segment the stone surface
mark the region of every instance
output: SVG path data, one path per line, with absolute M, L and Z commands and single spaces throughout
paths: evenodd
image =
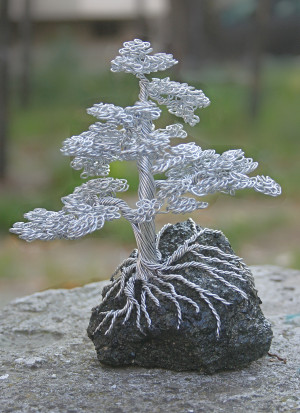
M 243 370 L 223 372 L 210 375 L 195 372 L 177 372 L 159 369 L 148 369 L 136 367 L 120 368 L 100 367 L 93 345 L 85 331 L 90 315 L 90 309 L 98 303 L 100 294 L 105 282 L 92 284 L 71 290 L 49 290 L 13 301 L 0 312 L 0 412 L 46 412 L 57 413 L 66 412 L 161 413 L 170 412 L 179 413 L 222 412 L 300 412 L 300 354 L 299 350 L 300 334 L 300 271 L 268 266 L 251 267 L 259 294 L 263 302 L 262 308 L 267 318 L 271 320 L 274 336 L 270 352 L 286 359 L 286 364 L 275 357 L 263 357 Z
M 99 361 L 104 364 L 115 366 L 137 365 L 144 367 L 159 367 L 178 371 L 191 370 L 200 370 L 210 373 L 221 370 L 241 368 L 267 354 L 271 344 L 272 332 L 270 324 L 265 318 L 259 306 L 260 300 L 254 287 L 253 278 L 247 267 L 238 264 L 238 270 L 233 274 L 222 273 L 231 269 L 224 262 L 224 258 L 214 248 L 218 248 L 228 254 L 234 254 L 226 237 L 220 232 L 207 231 L 197 238 L 195 242 L 206 247 L 213 247 L 214 251 L 203 248 L 203 253 L 206 257 L 223 259 L 221 263 L 204 260 L 189 252 L 174 264 L 181 264 L 193 261 L 202 263 L 217 271 L 231 286 L 225 284 L 203 269 L 192 267 L 169 272 L 180 274 L 186 279 L 230 302 L 228 306 L 212 297 L 208 296 L 221 320 L 220 336 L 217 336 L 217 324 L 216 319 L 208 304 L 191 288 L 177 281 L 173 281 L 177 294 L 191 298 L 200 306 L 198 314 L 192 305 L 182 300 L 178 300 L 182 313 L 182 321 L 178 330 L 176 305 L 167 297 L 159 295 L 153 290 L 160 303 L 159 307 L 148 298 L 146 304 L 152 323 L 149 328 L 145 317 L 141 317 L 142 333 L 136 326 L 136 310 L 131 313 L 129 320 L 124 323 L 124 316 L 117 319 L 110 334 L 105 334 L 109 326 L 109 322 L 104 323 L 100 330 L 93 334 L 104 317 L 103 312 L 122 309 L 127 301 L 124 293 L 117 298 L 118 289 L 102 304 L 93 309 L 88 332 L 94 343 Z M 186 221 L 169 227 L 161 237 L 159 248 L 164 262 L 181 245 L 193 235 L 192 222 Z M 136 300 L 140 301 L 141 288 L 135 283 Z M 248 299 L 232 288 L 232 284 L 245 292 Z M 155 284 L 167 294 L 171 289 Z M 235 278 L 237 272 L 243 279 Z

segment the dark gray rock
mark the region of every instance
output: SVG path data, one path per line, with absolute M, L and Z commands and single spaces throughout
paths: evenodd
M 121 309 L 125 303 L 124 294 L 116 299 L 113 293 L 108 300 L 93 309 L 87 333 L 94 343 L 99 361 L 104 364 L 112 366 L 123 366 L 134 365 L 146 367 L 157 367 L 179 371 L 190 370 L 200 370 L 210 373 L 222 370 L 241 368 L 267 354 L 272 340 L 272 332 L 270 324 L 265 318 L 260 308 L 260 300 L 254 287 L 253 276 L 245 265 L 239 264 L 238 273 L 243 276 L 244 281 L 226 273 L 228 266 L 221 262 L 210 263 L 226 280 L 247 294 L 247 300 L 238 292 L 213 277 L 206 271 L 195 268 L 188 268 L 175 271 L 190 281 L 211 292 L 217 294 L 232 304 L 226 305 L 210 296 L 210 300 L 221 319 L 220 336 L 216 335 L 217 327 L 216 318 L 207 304 L 198 294 L 189 287 L 177 281 L 172 281 L 177 293 L 190 298 L 199 304 L 200 310 L 198 314 L 189 303 L 180 300 L 182 320 L 179 330 L 177 326 L 177 314 L 175 305 L 168 299 L 159 295 L 160 307 L 156 306 L 151 300 L 147 300 L 147 308 L 153 324 L 148 328 L 145 318 L 141 317 L 142 332 L 137 328 L 135 310 L 129 319 L 125 324 L 123 317 L 117 319 L 110 334 L 104 334 L 108 327 L 105 323 L 94 335 L 95 330 L 103 318 L 100 312 Z M 170 226 L 162 236 L 159 247 L 164 261 L 193 234 L 190 221 Z M 208 231 L 195 241 L 202 245 L 216 247 L 228 254 L 233 254 L 230 244 L 221 232 Z M 187 252 L 176 264 L 192 261 L 204 262 L 201 258 Z M 220 254 L 214 250 L 203 250 L 203 255 L 220 258 Z M 135 286 L 136 299 L 139 300 L 140 295 L 139 280 Z M 108 290 L 104 289 L 103 295 Z

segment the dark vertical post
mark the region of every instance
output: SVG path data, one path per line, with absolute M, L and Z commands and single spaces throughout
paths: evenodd
M 9 23 L 8 4 L 8 0 L 0 0 L 0 179 L 4 179 L 6 177 L 7 157 L 7 144 L 8 122 L 8 87 L 9 43 Z
M 217 44 L 218 32 L 218 19 L 215 4 L 215 0 L 170 0 L 170 41 L 172 46 L 172 50 L 177 60 L 184 62 L 183 69 L 192 70 L 200 68 L 206 58 L 212 54 Z
M 256 118 L 259 110 L 261 98 L 261 90 L 263 57 L 264 53 L 265 46 L 267 38 L 267 31 L 268 23 L 270 12 L 270 0 L 259 0 L 257 3 L 257 7 L 255 15 L 253 41 L 252 73 L 252 79 L 250 99 L 250 114 L 252 118 Z
M 136 29 L 137 37 L 142 40 L 144 41 L 148 41 L 149 40 L 148 31 L 148 24 L 146 16 L 146 7 L 145 0 L 136 0 L 136 9 L 137 13 L 136 22 Z
M 170 38 L 171 50 L 174 55 L 179 62 L 180 63 L 174 67 L 175 71 L 177 71 L 177 78 L 179 75 L 183 60 L 185 63 L 185 57 L 188 52 L 187 48 L 188 42 L 188 33 L 187 29 L 188 25 L 188 1 L 176 0 L 170 0 L 170 21 L 169 25 L 170 29 Z
M 21 74 L 20 97 L 20 102 L 22 107 L 27 107 L 29 103 L 30 99 L 30 75 L 31 53 L 31 0 L 24 0 L 24 4 L 23 13 L 20 24 L 20 30 L 22 46 L 22 53 Z

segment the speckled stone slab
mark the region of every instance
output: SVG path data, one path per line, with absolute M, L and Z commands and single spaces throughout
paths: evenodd
M 300 408 L 300 354 L 299 350 L 300 336 L 300 271 L 270 266 L 251 267 L 259 294 L 263 302 L 262 307 L 265 316 L 271 321 L 274 334 L 270 352 L 287 361 L 281 361 L 275 356 L 265 356 L 242 370 L 222 372 L 211 375 L 194 372 L 177 372 L 166 370 L 134 367 L 122 368 L 100 367 L 93 345 L 86 335 L 86 329 L 90 316 L 90 309 L 98 304 L 102 289 L 107 283 L 101 282 L 70 290 L 49 290 L 16 300 L 0 311 L 0 411 L 5 413 L 12 412 L 47 412 L 56 413 L 67 412 L 162 413 L 169 411 L 176 413 L 225 412 L 298 412 Z

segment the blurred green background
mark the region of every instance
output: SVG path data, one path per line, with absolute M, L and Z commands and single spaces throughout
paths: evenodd
M 215 7 L 213 16 L 218 22 L 219 43 L 211 40 L 216 38 L 201 23 L 201 16 L 213 10 L 204 8 L 193 14 L 192 1 L 186 3 L 187 18 L 196 20 L 202 39 L 196 53 L 192 41 L 199 33 L 179 34 L 169 27 L 166 35 L 164 22 L 179 19 L 176 1 L 171 1 L 160 15 L 161 23 L 160 31 L 156 29 L 158 22 L 145 11 L 138 10 L 131 19 L 85 19 L 79 24 L 78 19 L 57 21 L 53 18 L 43 24 L 35 16 L 31 5 L 27 47 L 23 42 L 27 30 L 21 15 L 10 14 L 8 119 L 7 136 L 6 169 L 1 181 L 0 224 L 0 299 L 3 303 L 16 296 L 51 287 L 73 287 L 91 281 L 108 278 L 120 261 L 126 257 L 134 247 L 134 238 L 128 223 L 122 220 L 106 223 L 104 229 L 79 241 L 63 241 L 26 243 L 7 232 L 14 222 L 22 220 L 24 213 L 36 207 L 58 210 L 61 206 L 60 198 L 72 192 L 74 187 L 81 183 L 80 174 L 69 167 L 70 160 L 62 156 L 59 150 L 64 139 L 85 130 L 96 120 L 86 114 L 85 109 L 97 102 L 107 102 L 122 106 L 131 105 L 137 100 L 138 86 L 135 77 L 125 74 L 110 73 L 110 61 L 117 53 L 123 41 L 138 37 L 147 38 L 154 43 L 155 51 L 172 51 L 177 58 L 185 59 L 186 63 L 167 74 L 174 80 L 184 81 L 203 90 L 213 103 L 200 113 L 201 121 L 195 128 L 186 127 L 189 141 L 194 141 L 204 149 L 213 148 L 218 152 L 241 147 L 248 156 L 259 162 L 257 173 L 271 176 L 281 184 L 283 192 L 279 198 L 271 198 L 249 191 L 242 191 L 234 197 L 219 195 L 211 197 L 208 209 L 193 213 L 192 217 L 200 225 L 220 229 L 226 234 L 236 252 L 244 258 L 247 264 L 272 264 L 300 268 L 299 219 L 300 87 L 300 57 L 296 50 L 271 50 L 278 21 L 277 8 L 289 2 L 272 2 L 267 9 L 259 10 L 258 2 L 246 2 L 249 8 L 241 11 L 235 1 L 222 2 L 228 7 Z M 111 167 L 111 176 L 129 179 L 130 189 L 124 196 L 129 202 L 135 202 L 138 183 L 134 164 L 114 163 Z M 188 219 L 188 215 L 170 215 L 157 218 L 157 230 L 165 223 Z M 157 123 L 158 127 L 181 121 L 165 111 Z M 28 46 L 27 72 L 22 71 L 22 57 L 26 51 Z M 281 15 L 281 24 L 286 21 L 290 31 L 289 12 Z M 266 38 L 266 28 L 262 32 L 260 24 L 267 23 L 269 43 L 261 40 Z M 236 42 L 237 33 L 243 40 L 241 45 Z M 246 32 L 241 31 L 242 22 Z M 258 31 L 260 36 L 252 35 Z

